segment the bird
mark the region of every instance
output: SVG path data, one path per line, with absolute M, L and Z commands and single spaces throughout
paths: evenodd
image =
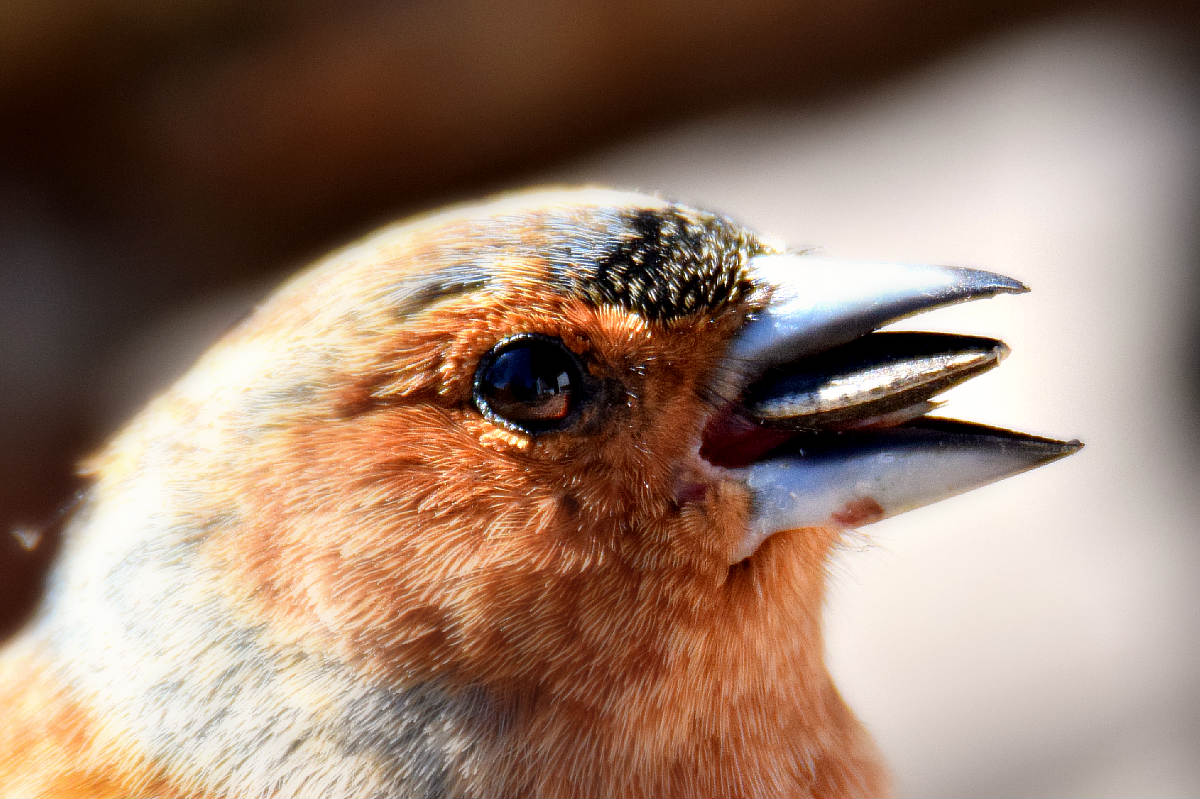
M 843 260 L 786 245 L 724 216 L 650 194 L 591 186 L 530 189 L 457 205 L 389 226 L 335 252 L 288 280 L 80 466 L 88 485 L 66 522 L 62 545 L 36 614 L 0 651 L 0 794 L 32 796 L 873 796 L 889 791 L 888 773 L 868 732 L 840 695 L 823 657 L 822 612 L 830 554 L 849 530 L 1053 461 L 1082 445 L 928 415 L 945 389 L 996 366 L 1008 349 L 992 338 L 878 329 L 931 308 L 1027 290 L 1019 281 L 974 268 Z

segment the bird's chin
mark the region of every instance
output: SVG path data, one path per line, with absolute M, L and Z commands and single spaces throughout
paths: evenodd
M 1022 284 L 994 273 L 951 267 L 845 262 L 800 254 L 758 256 L 750 261 L 757 282 L 770 287 L 770 301 L 746 323 L 730 346 L 723 373 L 738 375 L 729 393 L 737 397 L 713 413 L 704 430 L 699 455 L 751 490 L 752 514 L 747 534 L 732 555 L 732 562 L 751 556 L 765 539 L 779 531 L 813 527 L 856 527 L 958 494 L 1071 454 L 1083 445 L 929 416 L 938 393 L 996 366 L 1009 350 L 1002 342 L 984 338 L 928 333 L 878 333 L 872 331 L 896 319 L 946 304 L 1027 290 Z

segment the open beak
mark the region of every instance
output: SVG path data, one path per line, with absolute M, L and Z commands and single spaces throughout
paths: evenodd
M 755 283 L 769 290 L 769 305 L 747 322 L 729 348 L 724 374 L 735 374 L 737 399 L 715 414 L 704 431 L 701 454 L 741 478 L 753 492 L 754 511 L 747 537 L 733 556 L 735 562 L 751 555 L 766 537 L 783 530 L 822 526 L 855 527 L 946 498 L 1068 455 L 1083 446 L 1078 441 L 1064 442 L 989 427 L 926 417 L 938 393 L 995 366 L 1009 352 L 1002 342 L 984 338 L 926 333 L 875 333 L 876 329 L 899 318 L 953 303 L 1028 290 L 1023 284 L 995 273 L 956 267 L 841 261 L 804 253 L 753 257 L 750 266 Z

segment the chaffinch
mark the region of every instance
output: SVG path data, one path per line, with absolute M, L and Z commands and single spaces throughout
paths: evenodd
M 40 613 L 0 654 L 0 792 L 11 795 L 462 796 L 874 795 L 886 791 L 886 777 L 869 737 L 840 697 L 823 662 L 821 611 L 827 557 L 842 531 L 1057 459 L 1080 445 L 925 416 L 939 391 L 994 366 L 1007 351 L 1001 342 L 974 337 L 873 331 L 892 320 L 945 304 L 1026 289 L 997 274 L 962 268 L 845 262 L 787 249 L 723 217 L 641 194 L 586 188 L 523 193 L 454 208 L 388 228 L 332 255 L 283 286 L 85 464 L 92 484 L 71 519 Z

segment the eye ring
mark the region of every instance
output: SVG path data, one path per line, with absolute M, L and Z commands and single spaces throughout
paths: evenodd
M 556 338 L 536 333 L 521 333 L 501 340 L 480 360 L 474 376 L 472 397 L 475 407 L 486 418 L 509 429 L 532 435 L 569 428 L 576 421 L 588 395 L 586 375 L 577 355 Z

